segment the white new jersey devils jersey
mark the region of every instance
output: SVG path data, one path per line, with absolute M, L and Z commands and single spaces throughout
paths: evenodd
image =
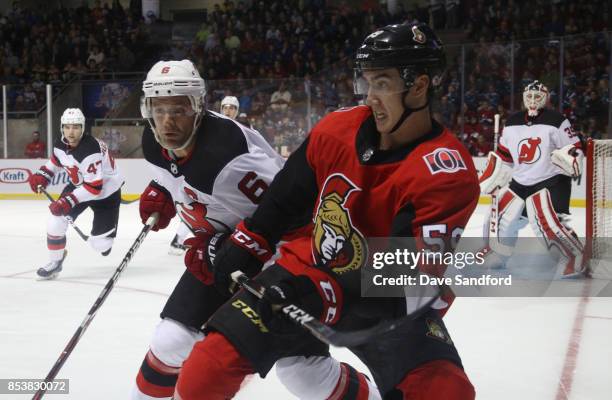
M 66 172 L 70 182 L 75 188 L 72 192 L 79 202 L 104 199 L 120 189 L 124 182 L 124 178 L 120 173 L 113 158 L 104 142 L 89 135 L 84 135 L 76 147 L 72 148 L 60 140 L 55 141 L 51 159 L 44 166 L 55 174 L 63 168 Z
M 231 231 L 239 221 L 251 215 L 256 208 L 264 192 L 276 174 L 284 164 L 284 159 L 276 153 L 258 132 L 214 112 L 207 111 L 196 132 L 195 147 L 190 156 L 180 160 L 174 160 L 164 148 L 156 141 L 150 128 L 144 129 L 142 141 L 142 146 L 145 159 L 151 164 L 155 181 L 169 191 L 174 201 L 187 204 L 194 202 L 203 203 L 206 207 L 206 217 L 217 231 Z
M 497 152 L 505 162 L 513 162 L 513 171 L 512 176 L 513 180 L 522 185 L 529 186 L 540 182 L 553 176 L 566 173 L 561 169 L 553 164 L 551 160 L 551 152 L 567 145 L 581 143 L 578 134 L 574 132 L 569 121 L 560 114 L 551 110 L 543 110 L 535 119 L 529 120 L 526 112 L 519 112 L 509 117 L 501 135 Z

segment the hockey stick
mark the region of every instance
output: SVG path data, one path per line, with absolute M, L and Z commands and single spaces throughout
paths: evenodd
M 410 320 L 414 320 L 426 312 L 438 297 L 432 297 L 425 305 L 415 312 L 407 315 L 403 317 L 391 320 L 384 320 L 376 325 L 366 329 L 350 331 L 338 331 L 323 323 L 293 303 L 280 307 L 280 311 L 289 319 L 293 322 L 301 326 L 322 342 L 337 347 L 348 347 L 357 346 L 366 343 L 383 334 L 392 331 L 402 324 Z M 243 288 L 258 298 L 261 299 L 265 290 L 264 286 L 250 278 L 240 271 L 235 271 L 231 276 L 233 280 Z
M 66 215 L 65 218 L 68 222 L 74 229 L 81 238 L 85 241 L 89 240 L 89 236 L 85 234 L 75 225 L 74 221 L 71 217 Z M 39 185 L 38 188 L 39 192 L 44 194 L 47 197 L 50 202 L 54 202 L 54 200 L 51 196 L 43 187 Z
M 159 213 L 153 213 L 146 222 L 140 233 L 126 254 L 121 263 L 115 271 L 90 309 L 85 318 L 77 329 L 45 378 L 45 382 L 52 382 L 72 352 L 90 324 L 98 311 L 110 293 L 121 274 L 133 256 L 144 240 L 151 228 L 157 221 L 159 217 Z M 41 385 L 44 387 L 37 391 L 31 400 L 38 400 L 43 397 L 47 389 L 47 385 Z
M 499 205 L 497 195 L 501 189 L 498 185 L 491 194 L 491 214 L 489 222 L 489 247 L 496 253 L 506 256 L 512 256 L 512 247 L 502 244 L 498 237 L 499 229 Z M 500 129 L 500 114 L 494 114 L 494 151 L 496 151 L 498 146 Z

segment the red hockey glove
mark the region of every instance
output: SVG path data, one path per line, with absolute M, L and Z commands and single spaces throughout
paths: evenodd
M 188 249 L 185 255 L 184 260 L 186 266 L 190 273 L 206 285 L 211 285 L 214 281 L 214 277 L 212 271 L 212 263 L 215 257 L 216 251 L 229 235 L 225 233 L 218 233 L 213 235 L 209 234 L 199 234 L 194 237 L 186 239 L 184 244 Z
M 271 258 L 274 253 L 271 248 L 266 239 L 260 235 L 249 230 L 243 221 L 237 225 L 235 230 L 227 241 L 220 248 L 215 259 L 214 266 L 214 277 L 215 285 L 222 294 L 227 294 L 231 281 L 231 273 L 240 269 L 244 273 L 250 277 L 254 276 L 261 271 L 263 264 Z
M 28 182 L 33 192 L 38 193 L 38 185 L 45 189 L 54 176 L 53 172 L 52 172 L 43 166 L 34 174 L 30 175 Z
M 56 216 L 64 216 L 69 214 L 73 207 L 77 205 L 78 201 L 76 197 L 71 193 L 69 193 L 64 195 L 57 200 L 53 202 L 48 206 L 52 214 Z
M 139 211 L 143 225 L 153 213 L 158 212 L 159 214 L 159 218 L 157 222 L 152 228 L 153 231 L 157 231 L 165 228 L 169 225 L 171 219 L 177 214 L 170 193 L 160 185 L 152 181 L 143 192 L 140 198 L 140 202 Z
M 206 205 L 204 204 L 195 202 L 187 205 L 182 203 L 175 203 L 178 216 L 187 227 L 195 234 L 205 233 L 212 234 L 216 232 L 217 230 L 206 217 L 207 213 Z

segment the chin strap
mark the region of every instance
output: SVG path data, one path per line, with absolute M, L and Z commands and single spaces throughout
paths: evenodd
M 395 132 L 408 117 L 413 113 L 419 111 L 428 107 L 429 105 L 429 98 L 426 103 L 423 106 L 415 108 L 411 108 L 404 106 L 404 110 L 399 120 L 398 121 L 391 130 L 390 133 L 391 133 Z M 408 91 L 405 91 L 403 96 L 402 99 L 402 104 L 405 104 L 405 100 L 408 93 Z

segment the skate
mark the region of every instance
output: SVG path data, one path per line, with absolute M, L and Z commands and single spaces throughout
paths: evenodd
M 170 248 L 169 249 L 168 254 L 173 255 L 183 255 L 186 249 L 186 247 L 182 244 L 178 242 L 178 235 L 175 235 L 175 236 L 170 244 Z
M 56 278 L 62 270 L 62 265 L 65 259 L 67 254 L 67 252 L 65 249 L 61 260 L 56 261 L 52 261 L 48 263 L 44 266 L 38 269 L 37 272 L 38 277 L 42 280 L 50 280 Z

